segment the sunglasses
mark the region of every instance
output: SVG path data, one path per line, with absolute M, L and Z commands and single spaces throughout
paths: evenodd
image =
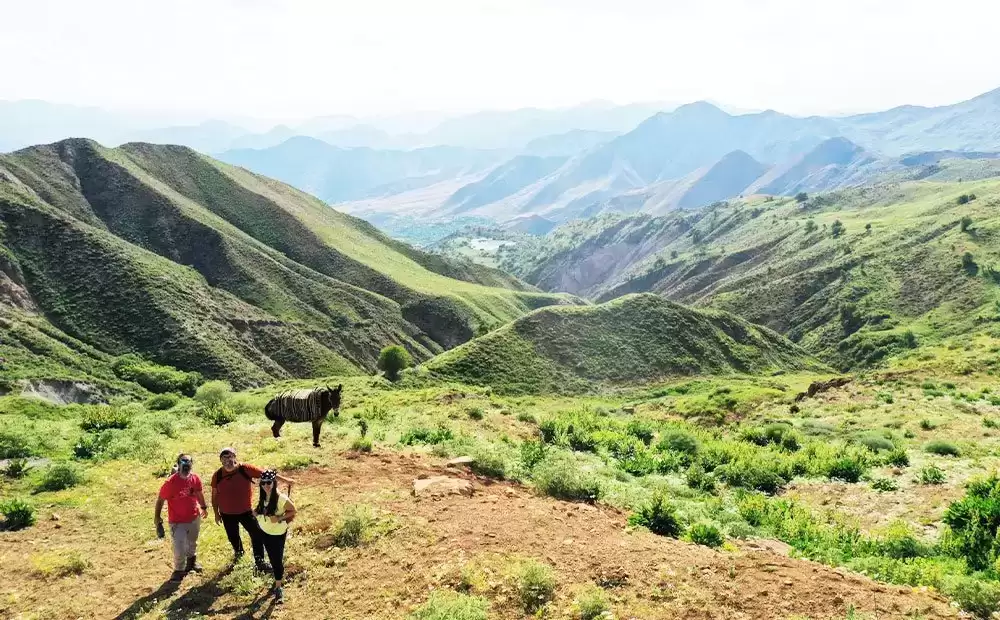
M 259 483 L 263 486 L 264 485 L 270 485 L 274 484 L 274 481 L 262 481 Z

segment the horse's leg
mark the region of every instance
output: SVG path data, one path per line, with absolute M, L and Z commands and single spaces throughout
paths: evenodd
M 314 447 L 320 447 L 319 439 L 320 435 L 320 432 L 324 418 L 320 418 L 320 419 L 312 421 L 313 437 L 313 443 Z
M 279 417 L 275 419 L 274 423 L 271 428 L 273 436 L 276 438 L 280 437 L 280 430 L 285 422 L 285 418 Z

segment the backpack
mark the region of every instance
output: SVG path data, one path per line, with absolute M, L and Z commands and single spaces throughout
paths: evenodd
M 212 487 L 217 487 L 221 479 L 222 474 L 225 470 L 223 468 L 219 468 L 213 475 L 212 482 Z M 245 472 L 243 464 L 239 464 L 237 468 L 239 474 L 248 480 L 252 485 L 254 484 L 253 480 L 250 475 Z

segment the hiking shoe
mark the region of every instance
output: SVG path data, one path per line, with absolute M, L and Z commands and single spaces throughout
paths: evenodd
M 265 561 L 260 561 L 256 563 L 255 570 L 260 573 L 270 574 L 273 570 L 270 564 Z
M 275 600 L 276 604 L 283 604 L 284 602 L 283 588 L 280 587 L 275 589 Z
M 197 563 L 196 556 L 192 556 L 187 559 L 187 562 L 185 567 L 184 572 L 191 572 L 200 573 L 203 571 L 203 567 Z
M 181 582 L 184 578 L 186 573 L 182 570 L 175 570 L 172 574 L 169 581 L 175 583 Z

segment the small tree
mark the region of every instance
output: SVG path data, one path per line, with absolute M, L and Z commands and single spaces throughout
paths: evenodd
M 973 222 L 972 218 L 967 215 L 961 218 L 960 224 L 960 228 L 961 232 L 967 232 L 970 228 Z
M 398 380 L 400 372 L 412 365 L 412 358 L 406 349 L 399 345 L 393 345 L 382 348 L 378 363 L 378 368 L 385 372 L 386 378 L 392 381 Z
M 836 220 L 831 227 L 832 237 L 837 238 L 843 234 L 846 230 L 844 226 L 840 220 Z
M 962 264 L 963 268 L 968 272 L 973 273 L 978 271 L 978 266 L 975 262 L 974 257 L 970 252 L 965 252 L 962 257 Z
M 809 198 L 807 193 L 805 192 L 799 192 L 795 197 L 796 202 L 801 204 L 802 203 L 806 202 Z
M 870 223 L 866 223 L 865 228 L 866 233 L 870 233 L 872 228 L 872 224 Z
M 956 200 L 957 204 L 962 205 L 967 204 L 971 200 L 969 195 L 965 194 L 961 194 Z
M 805 232 L 807 235 L 813 233 L 817 228 L 817 224 L 811 219 L 806 222 L 805 227 Z

